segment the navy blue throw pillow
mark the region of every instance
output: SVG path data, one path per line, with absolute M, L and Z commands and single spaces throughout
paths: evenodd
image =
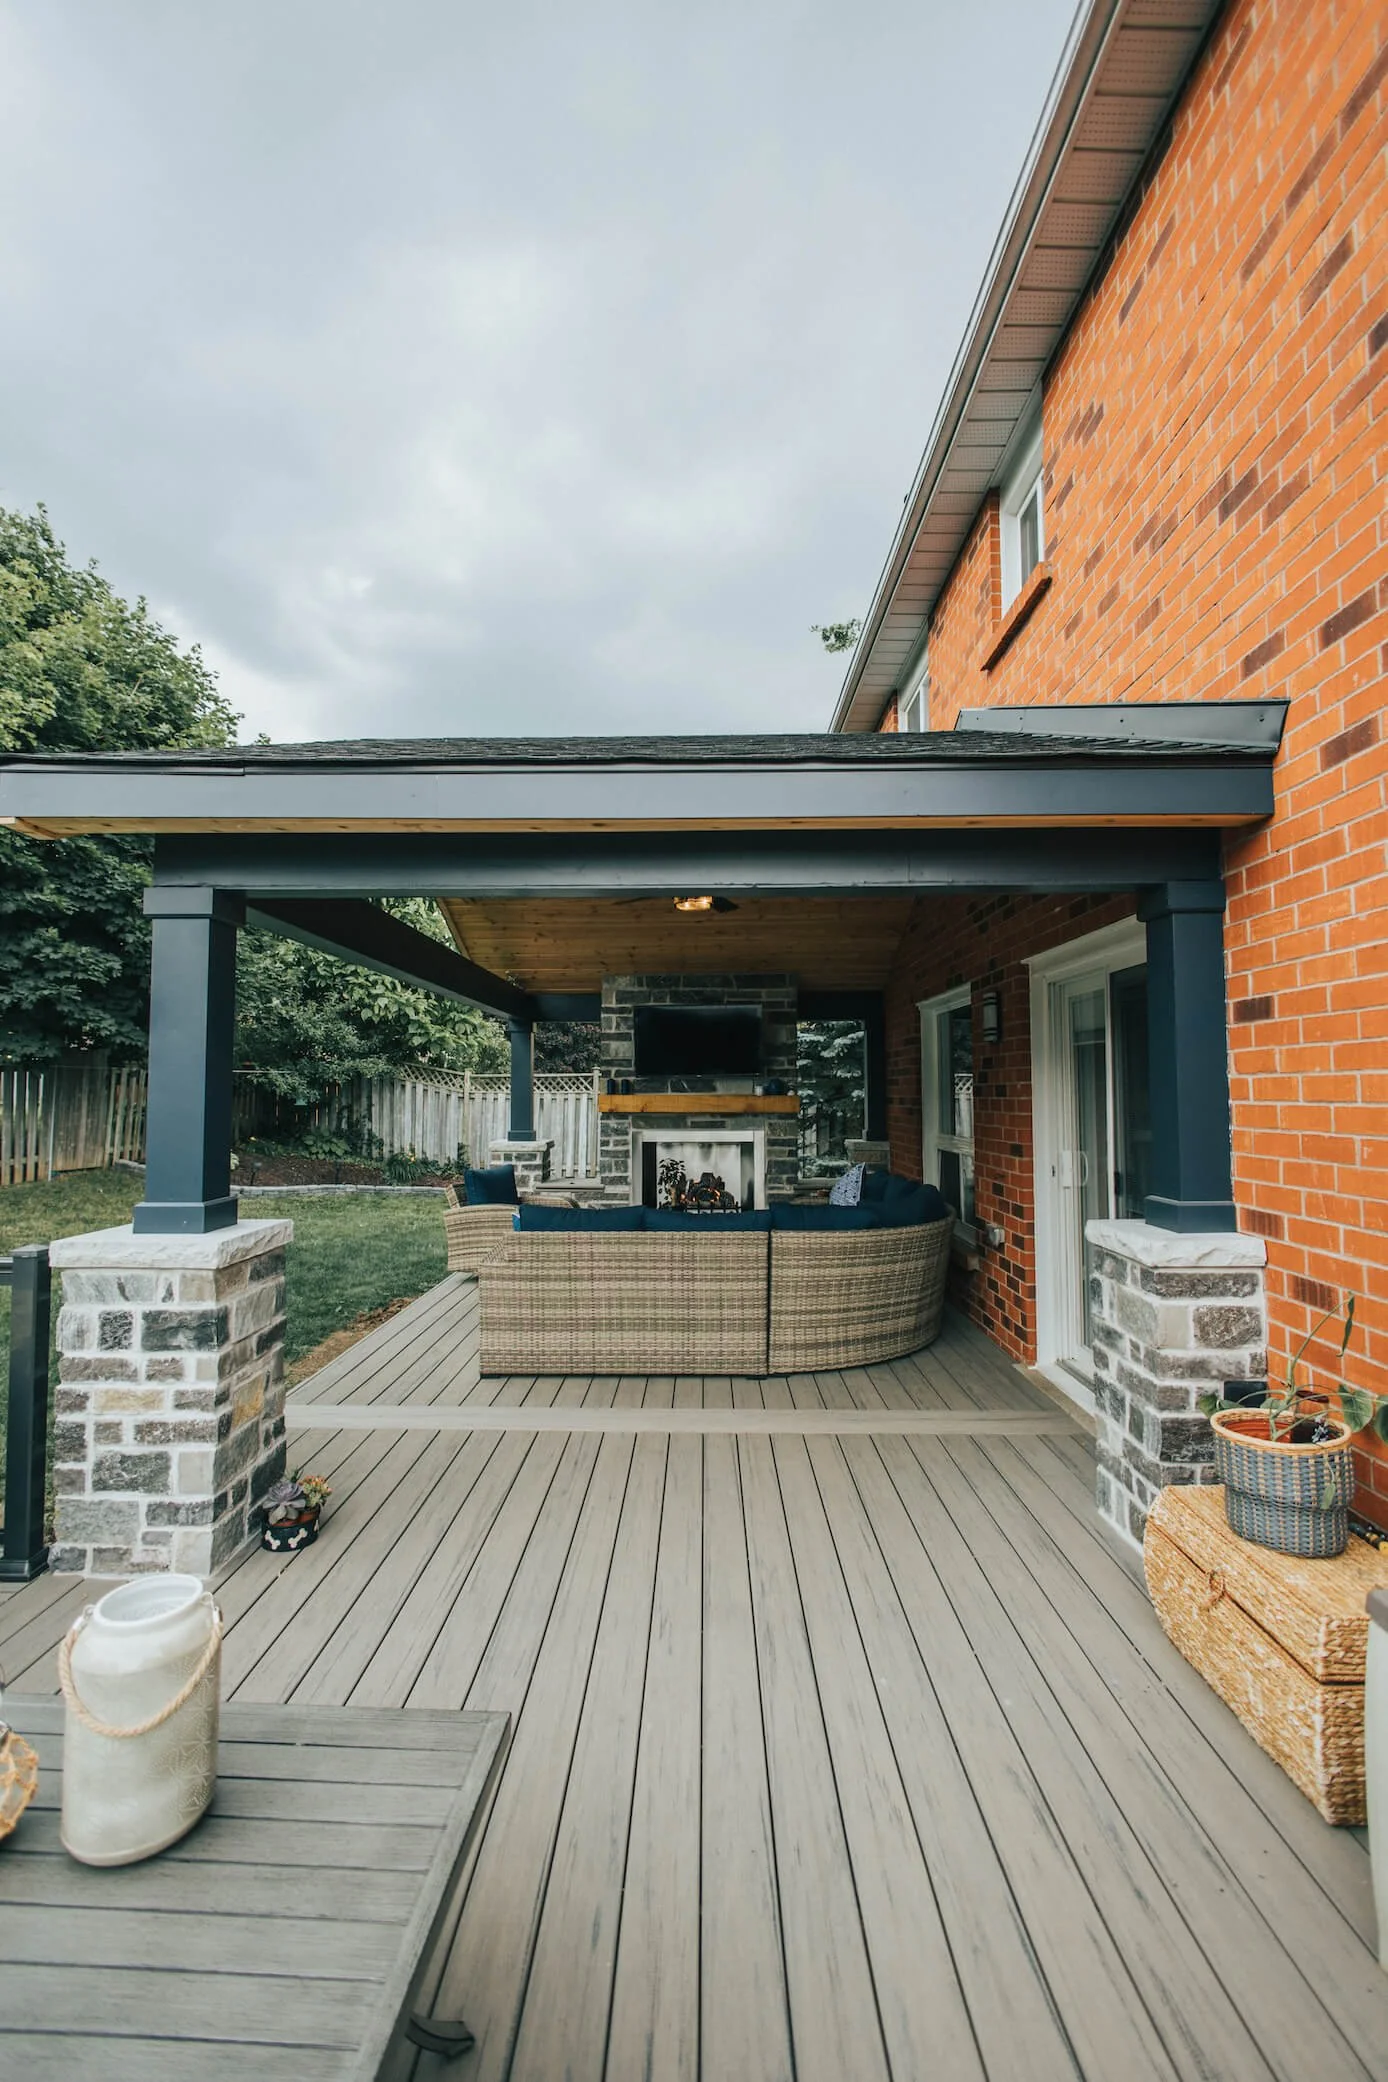
M 773 1229 L 812 1231 L 867 1230 L 882 1226 L 881 1210 L 876 1207 L 834 1207 L 819 1203 L 776 1203 L 771 1210 Z
M 906 1190 L 889 1195 L 882 1208 L 882 1219 L 887 1226 L 924 1226 L 948 1218 L 951 1210 L 935 1185 L 905 1182 Z
M 559 1231 L 582 1232 L 610 1231 L 633 1232 L 644 1228 L 644 1209 L 629 1206 L 576 1208 L 563 1208 L 538 1204 L 524 1204 L 519 1210 L 519 1228 L 523 1231 Z
M 646 1208 L 644 1226 L 648 1231 L 697 1232 L 719 1234 L 731 1231 L 768 1231 L 772 1225 L 770 1210 L 749 1210 L 744 1212 L 701 1215 L 683 1210 L 663 1208 L 656 1209 Z
M 466 1168 L 464 1174 L 465 1197 L 467 1205 L 518 1205 L 518 1195 L 514 1165 L 508 1164 L 487 1168 Z
M 864 1205 L 880 1203 L 886 1198 L 893 1175 L 885 1169 L 869 1167 L 865 1170 L 862 1182 L 859 1205 Z

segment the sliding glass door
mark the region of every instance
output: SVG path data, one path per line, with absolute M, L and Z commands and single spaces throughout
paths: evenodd
M 1128 958 L 1136 949 L 1131 934 L 1112 937 L 1109 948 L 1058 958 L 1038 981 L 1039 1032 L 1036 1037 L 1038 1330 L 1041 1361 L 1061 1366 L 1084 1382 L 1092 1380 L 1092 1317 L 1085 1249 L 1085 1224 L 1096 1218 L 1141 1218 L 1149 1173 L 1151 1136 L 1148 1102 L 1145 966 Z

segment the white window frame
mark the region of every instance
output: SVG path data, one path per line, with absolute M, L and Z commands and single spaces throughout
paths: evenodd
M 1015 601 L 1031 571 L 1045 558 L 1044 462 L 1042 425 L 1039 417 L 1002 484 L 1000 494 L 1002 613 Z M 1021 530 L 1022 515 L 1034 502 L 1037 521 L 1037 559 L 1026 571 L 1022 571 Z
M 902 732 L 926 731 L 930 728 L 928 645 L 917 658 L 909 684 L 911 692 L 899 703 L 898 726 Z
M 977 1243 L 977 1178 L 973 1169 L 975 1140 L 944 1133 L 940 1117 L 940 1016 L 973 1003 L 971 983 L 919 1003 L 921 1058 L 922 1146 L 923 1174 L 927 1182 L 939 1184 L 939 1152 L 946 1149 L 968 1157 L 975 1189 L 975 1220 L 970 1224 L 959 1211 L 955 1224 L 955 1234 L 968 1244 Z

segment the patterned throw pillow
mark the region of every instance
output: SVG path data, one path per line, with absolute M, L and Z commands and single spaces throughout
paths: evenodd
M 832 1186 L 829 1195 L 829 1205 L 836 1207 L 856 1207 L 860 1203 L 865 1167 L 862 1162 L 850 1167 Z

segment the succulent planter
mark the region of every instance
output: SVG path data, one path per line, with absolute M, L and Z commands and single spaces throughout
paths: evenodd
M 1216 1470 L 1225 1488 L 1225 1513 L 1232 1532 L 1252 1542 L 1297 1557 L 1323 1559 L 1341 1554 L 1347 1544 L 1349 1507 L 1355 1491 L 1350 1427 L 1334 1418 L 1324 1420 L 1336 1435 L 1321 1443 L 1295 1444 L 1272 1437 L 1272 1422 L 1264 1410 L 1219 1411 L 1211 1417 Z
M 262 1534 L 262 1547 L 273 1552 L 292 1552 L 313 1543 L 318 1535 L 322 1506 L 316 1506 L 292 1518 L 265 1524 Z

